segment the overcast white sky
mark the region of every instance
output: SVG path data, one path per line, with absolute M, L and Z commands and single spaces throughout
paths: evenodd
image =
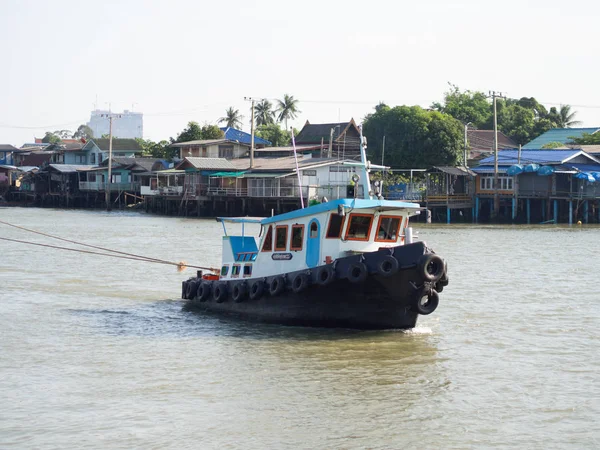
M 97 98 L 99 109 L 111 104 L 113 112 L 133 108 L 144 113 L 144 137 L 157 140 L 173 137 L 191 121 L 215 123 L 229 105 L 241 109 L 249 130 L 249 107 L 243 96 L 279 98 L 287 92 L 300 100 L 301 115 L 292 123 L 299 128 L 307 119 L 314 123 L 359 120 L 380 100 L 393 106 L 401 104 L 427 106 L 441 99 L 449 81 L 464 89 L 501 91 L 511 97 L 533 96 L 545 104 L 572 104 L 584 126 L 600 126 L 600 90 L 598 86 L 600 34 L 600 1 L 565 1 L 550 0 L 489 2 L 480 0 L 381 1 L 230 1 L 68 0 L 41 1 L 0 0 L 0 143 L 20 145 L 43 135 L 45 130 L 73 129 L 88 120 Z

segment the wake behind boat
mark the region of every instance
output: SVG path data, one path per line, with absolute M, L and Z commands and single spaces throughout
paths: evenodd
M 219 275 L 199 275 L 183 282 L 182 295 L 189 307 L 238 315 L 244 318 L 263 322 L 295 325 L 368 329 L 413 328 L 416 324 L 418 316 L 432 313 L 438 306 L 439 294 L 448 283 L 447 264 L 423 242 L 413 242 L 409 218 L 421 212 L 418 204 L 374 198 L 369 179 L 369 164 L 366 160 L 364 145 L 360 145 L 362 162 L 356 164 L 363 168 L 363 176 L 354 175 L 357 184 L 361 181 L 366 198 L 338 199 L 268 218 L 218 218 L 224 229 L 221 271 Z M 260 224 L 260 235 L 256 237 L 244 235 L 244 224 Z M 227 234 L 226 223 L 241 225 L 242 235 Z

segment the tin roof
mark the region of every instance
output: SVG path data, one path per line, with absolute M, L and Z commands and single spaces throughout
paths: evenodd
M 89 165 L 77 165 L 57 164 L 49 164 L 49 168 L 51 168 L 59 172 L 64 173 L 72 173 L 83 170 L 90 169 L 95 167 L 97 166 Z
M 571 149 L 569 150 L 522 150 L 520 161 L 523 164 L 533 163 L 542 164 L 559 164 L 565 162 L 581 153 L 581 150 L 575 149 Z M 511 165 L 519 163 L 519 150 L 502 150 L 498 152 L 498 159 L 499 165 Z M 480 161 L 481 166 L 494 164 L 494 156 L 489 156 Z
M 431 172 L 435 170 L 438 170 L 442 172 L 447 173 L 451 175 L 461 176 L 465 176 L 469 175 L 473 176 L 476 174 L 468 168 L 461 167 L 439 166 L 435 166 L 427 172 Z
M 196 157 L 186 157 L 176 168 L 176 169 L 188 167 L 192 167 L 199 170 L 236 170 L 236 167 L 232 163 L 232 162 L 224 158 Z
M 522 147 L 524 149 L 540 149 L 545 145 L 552 142 L 558 142 L 566 144 L 572 141 L 572 138 L 576 138 L 580 137 L 585 133 L 592 134 L 599 130 L 600 128 L 595 127 L 593 128 L 558 128 L 552 129 L 532 140 Z
M 221 127 L 220 130 L 224 132 L 225 138 L 230 140 L 249 145 L 251 145 L 251 134 L 231 127 Z M 271 145 L 271 142 L 265 139 L 263 139 L 255 135 L 254 140 L 255 145 L 263 145 L 267 146 Z

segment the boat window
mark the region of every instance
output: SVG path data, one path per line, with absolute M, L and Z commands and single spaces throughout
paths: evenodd
M 263 252 L 267 252 L 272 251 L 273 245 L 273 238 L 272 234 L 273 234 L 272 226 L 269 226 L 268 230 L 265 237 L 262 249 Z
M 302 250 L 303 239 L 304 229 L 304 225 L 292 225 L 291 235 L 290 250 L 298 251 Z
M 232 277 L 236 277 L 239 276 L 240 270 L 240 265 L 233 265 L 232 269 L 232 273 L 231 275 Z
M 221 271 L 221 276 L 226 276 L 228 273 L 229 266 L 227 265 L 223 265 Z
M 243 275 L 244 277 L 251 276 L 252 272 L 252 265 L 248 264 L 247 264 L 245 265 L 244 266 L 244 270 Z
M 285 251 L 287 247 L 287 226 L 276 226 L 275 252 L 276 251 Z
M 350 216 L 348 228 L 346 232 L 346 239 L 350 240 L 367 241 L 369 237 L 373 216 L 368 214 L 351 214 Z
M 326 236 L 326 238 L 340 238 L 342 233 L 342 228 L 344 217 L 340 215 L 336 214 L 331 214 L 330 217 L 329 224 Z
M 401 222 L 401 217 L 385 216 L 381 216 L 379 220 L 375 241 L 384 242 L 396 242 L 399 234 L 399 230 Z
M 317 222 L 313 221 L 311 224 L 310 229 L 310 238 L 317 238 L 318 236 L 318 226 Z

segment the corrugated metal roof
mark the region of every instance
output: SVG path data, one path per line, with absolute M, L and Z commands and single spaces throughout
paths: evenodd
M 232 163 L 232 162 L 224 158 L 195 157 L 186 157 L 180 165 L 184 165 L 186 161 L 190 164 L 196 169 L 201 170 L 235 170 L 236 168 Z
M 59 172 L 64 173 L 71 173 L 76 172 L 80 170 L 88 170 L 93 168 L 97 166 L 91 165 L 78 165 L 56 164 L 49 164 L 49 167 Z
M 552 129 L 534 139 L 522 147 L 524 149 L 542 149 L 543 146 L 551 142 L 559 142 L 566 144 L 572 141 L 571 137 L 581 137 L 584 133 L 591 134 L 599 130 L 600 128 L 597 127 L 593 128 L 558 128 Z
M 484 174 L 492 173 L 496 172 L 494 166 L 479 166 L 474 168 L 473 167 L 472 171 L 478 174 Z M 499 166 L 498 169 L 498 173 L 505 173 L 508 167 L 503 167 Z
M 171 147 L 178 148 L 193 145 L 210 145 L 229 142 L 229 140 L 227 139 L 210 139 L 206 140 L 196 140 L 184 142 L 174 143 L 169 146 Z
M 462 167 L 439 166 L 435 166 L 432 168 L 442 172 L 447 173 L 451 175 L 462 176 L 470 175 L 472 176 L 476 174 L 470 170 L 470 169 Z
M 10 152 L 17 150 L 17 148 L 9 144 L 0 144 L 0 151 L 12 151 Z
M 228 127 L 221 127 L 220 130 L 224 132 L 225 138 L 233 141 L 237 141 L 244 144 L 251 145 L 251 134 L 234 128 Z M 264 145 L 266 146 L 271 145 L 271 142 L 265 139 L 263 139 L 255 135 L 254 140 L 255 145 Z
M 521 150 L 521 164 L 535 163 L 540 164 L 559 164 L 579 153 L 580 150 L 573 149 L 571 150 Z M 518 150 L 502 150 L 498 152 L 498 157 L 499 165 L 509 165 L 517 164 L 519 160 L 518 154 L 519 154 Z M 480 161 L 480 165 L 494 164 L 494 156 L 489 156 Z

